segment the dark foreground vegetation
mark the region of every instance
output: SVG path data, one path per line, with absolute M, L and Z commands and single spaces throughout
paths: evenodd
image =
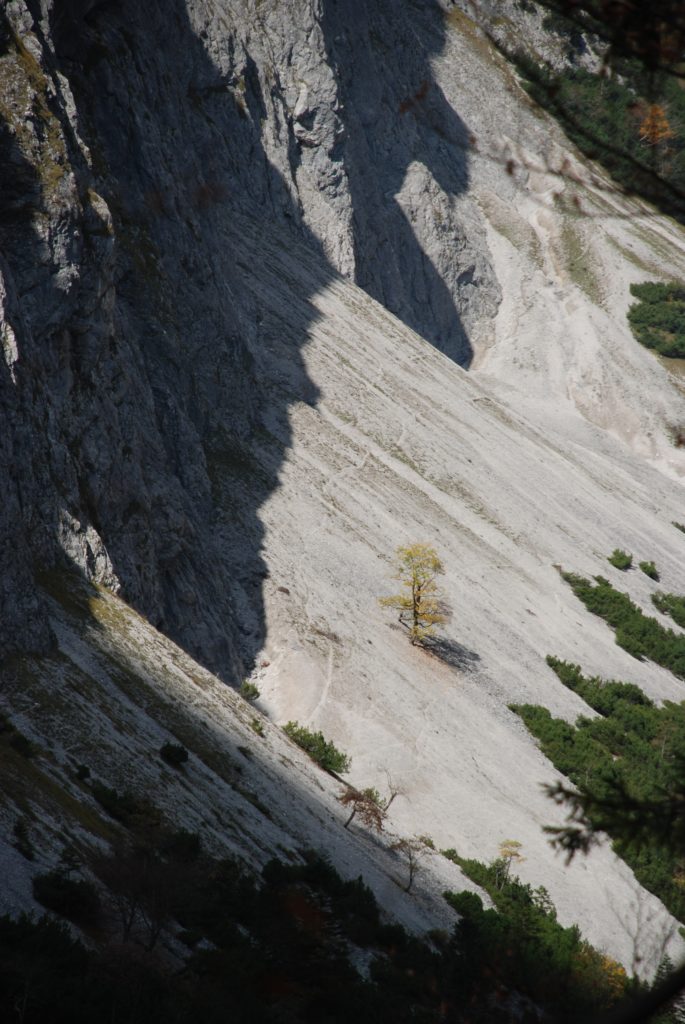
M 55 869 L 35 879 L 34 894 L 55 916 L 0 918 L 0 1020 L 36 1024 L 90 1024 L 98 1020 L 129 1024 L 237 1024 L 307 1022 L 314 1024 L 397 1024 L 403 1022 L 508 1022 L 569 1021 L 613 1005 L 634 986 L 617 965 L 585 944 L 576 928 L 561 928 L 547 895 L 502 875 L 500 860 L 489 867 L 449 854 L 492 894 L 497 910 L 486 910 L 474 894 L 446 894 L 459 916 L 452 932 L 438 931 L 422 942 L 397 925 L 384 923 L 373 895 L 360 879 L 345 882 L 323 858 L 308 852 L 298 864 L 271 861 L 258 876 L 233 859 L 218 860 L 205 855 L 197 835 L 149 830 L 134 833 L 127 844 L 82 866 L 68 851 Z
M 451 935 L 436 933 L 431 944 L 417 940 L 399 927 L 382 924 L 375 899 L 361 881 L 345 882 L 322 859 L 310 856 L 306 864 L 294 866 L 271 861 L 258 883 L 232 860 L 203 865 L 194 877 L 188 874 L 169 907 L 179 924 L 179 941 L 173 951 L 168 942 L 150 949 L 148 924 L 137 936 L 87 949 L 64 925 L 52 919 L 0 919 L 0 1019 L 78 1024 L 100 1019 L 133 1022 L 317 1022 L 486 1021 L 513 1021 L 513 1005 L 525 997 L 522 1021 L 538 1020 L 537 1004 L 556 1020 L 571 1020 L 575 1014 L 612 1006 L 629 986 L 623 970 L 583 942 L 576 928 L 561 929 L 550 904 L 516 881 L 508 881 L 498 893 L 496 910 L 484 910 L 478 897 L 468 893 L 447 895 L 461 919 Z M 481 865 L 485 884 L 493 871 Z M 13 1016 L 15 1006 L 22 1006 L 20 1019 Z
M 472 963 L 477 975 L 479 959 L 486 949 L 493 965 L 492 974 L 486 978 L 480 973 L 481 986 L 489 985 L 504 992 L 514 989 L 528 994 L 535 1002 L 552 1010 L 556 1020 L 565 1013 L 579 1021 L 600 1007 L 609 1008 L 629 991 L 639 988 L 634 980 L 629 980 L 622 966 L 584 941 L 577 926 L 564 927 L 558 922 L 555 908 L 545 887 L 534 888 L 511 875 L 511 862 L 502 856 L 488 865 L 461 857 L 453 850 L 445 850 L 443 854 L 459 865 L 467 876 L 486 891 L 494 903 L 494 909 L 485 909 L 479 895 L 469 892 L 447 894 L 448 901 L 461 916 L 456 932 L 463 949 L 462 964 Z

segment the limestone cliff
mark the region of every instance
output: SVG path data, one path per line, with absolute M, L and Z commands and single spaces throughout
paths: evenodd
M 13 0 L 2 12 L 1 107 L 3 140 L 1 174 L 3 486 L 4 592 L 1 638 L 4 651 L 47 643 L 45 621 L 31 582 L 35 566 L 47 567 L 65 556 L 91 578 L 105 582 L 213 667 L 231 676 L 261 643 L 259 529 L 252 506 L 251 557 L 238 579 L 231 556 L 215 546 L 211 494 L 212 459 L 239 456 L 240 443 L 266 410 L 260 390 L 260 313 L 244 286 L 246 267 L 234 214 L 249 216 L 268 234 L 275 223 L 306 239 L 327 266 L 350 276 L 418 331 L 462 363 L 472 356 L 468 328 L 494 312 L 499 296 L 474 205 L 463 198 L 468 182 L 466 130 L 434 79 L 429 58 L 443 46 L 446 21 L 439 6 L 354 5 L 303 0 L 287 5 L 233 2 L 110 3 L 87 0 L 65 4 Z M 232 623 L 230 588 L 256 603 L 252 629 L 240 644 Z M 399 195 L 406 174 L 418 162 L 424 167 L 421 194 Z M 267 403 L 288 445 L 288 395 Z

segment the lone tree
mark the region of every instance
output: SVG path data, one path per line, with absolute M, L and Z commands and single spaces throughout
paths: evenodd
M 421 837 L 412 837 L 410 838 L 403 838 L 394 843 L 390 848 L 393 851 L 406 858 L 406 863 L 408 874 L 408 880 L 402 891 L 407 893 L 411 891 L 416 874 L 421 870 L 420 861 L 422 855 L 426 849 L 426 844 Z
M 389 772 L 386 772 L 389 793 L 389 797 L 382 797 L 376 788 L 370 787 L 360 790 L 349 785 L 338 799 L 343 806 L 350 808 L 350 814 L 344 825 L 347 830 L 357 814 L 364 825 L 377 831 L 382 831 L 390 807 L 396 798 L 404 793 L 401 787 L 394 782 Z
M 510 879 L 512 863 L 522 863 L 525 859 L 520 852 L 522 845 L 518 840 L 506 839 L 499 844 L 499 857 L 492 865 L 495 869 L 498 888 L 502 888 L 506 882 Z
M 434 548 L 424 543 L 415 543 L 405 547 L 400 546 L 397 550 L 397 571 L 393 577 L 402 583 L 402 592 L 378 599 L 382 606 L 394 608 L 399 611 L 399 621 L 408 626 L 412 645 L 421 645 L 425 639 L 433 635 L 436 626 L 447 622 L 446 611 L 436 577 L 444 573 L 443 565 Z
M 375 788 L 370 787 L 363 790 L 358 790 L 349 786 L 346 791 L 338 798 L 342 805 L 351 808 L 349 816 L 343 827 L 348 828 L 357 814 L 365 826 L 382 832 L 389 802 L 383 799 Z

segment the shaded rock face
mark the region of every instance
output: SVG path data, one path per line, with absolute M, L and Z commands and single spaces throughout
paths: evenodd
M 467 129 L 434 78 L 431 61 L 440 55 L 445 43 L 446 20 L 439 9 L 428 5 L 359 4 L 335 0 L 325 4 L 322 22 L 329 64 L 337 71 L 339 96 L 346 121 L 339 146 L 348 181 L 353 215 L 352 230 L 355 282 L 448 356 L 466 366 L 473 355 L 468 331 L 478 320 L 495 314 L 499 291 L 486 254 L 487 248 L 479 217 L 466 196 L 469 185 L 468 149 L 471 143 Z
M 442 47 L 443 12 L 439 6 L 381 3 L 364 8 L 335 0 L 268 5 L 206 0 L 160 3 L 12 0 L 1 15 L 0 300 L 3 357 L 0 362 L 2 594 L 0 650 L 4 653 L 49 645 L 49 631 L 34 586 L 35 575 L 66 559 L 88 577 L 120 592 L 133 606 L 217 672 L 235 678 L 264 643 L 260 507 L 274 488 L 290 440 L 289 409 L 294 402 L 317 402 L 300 355 L 311 313 L 302 295 L 301 337 L 291 344 L 281 380 L 267 384 L 259 366 L 278 341 L 277 322 L 243 284 L 253 258 L 241 245 L 241 218 L 249 218 L 260 232 L 295 232 L 317 252 L 326 273 L 344 272 L 458 362 L 470 361 L 469 324 L 496 309 L 498 294 L 475 213 L 464 196 L 468 183 L 468 142 L 463 125 L 434 82 L 428 62 Z M 270 471 L 254 479 L 245 440 L 261 432 L 271 447 Z M 217 467 L 234 482 L 219 511 L 211 483 Z

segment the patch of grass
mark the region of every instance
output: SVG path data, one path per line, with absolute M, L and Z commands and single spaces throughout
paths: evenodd
M 647 658 L 668 669 L 681 679 L 685 679 L 685 636 L 663 627 L 655 618 L 645 615 L 640 608 L 633 603 L 627 594 L 616 591 L 609 581 L 600 576 L 596 577 L 594 584 L 580 576 L 565 572 L 561 574 L 576 595 L 590 611 L 604 619 L 615 631 L 616 643 L 638 659 Z
M 578 228 L 565 216 L 561 231 L 561 241 L 566 268 L 573 282 L 584 291 L 590 300 L 597 305 L 601 304 L 602 296 L 598 278 L 592 269 L 592 261 L 588 254 L 588 248 Z
M 113 829 L 100 815 L 89 806 L 74 797 L 66 788 L 60 779 L 54 777 L 38 765 L 34 759 L 27 760 L 9 747 L 3 752 L 2 763 L 3 781 L 2 794 L 13 801 L 22 811 L 27 819 L 33 817 L 39 807 L 45 808 L 46 812 L 70 819 L 76 822 L 86 831 L 107 841 L 112 841 L 115 836 Z
M 392 444 L 387 447 L 388 454 L 402 462 L 420 476 L 424 476 L 420 466 L 401 448 L 397 444 Z
M 467 14 L 458 7 L 453 7 L 445 16 L 446 23 L 452 31 L 457 31 L 469 40 L 469 48 L 472 52 L 476 53 L 484 64 L 493 66 L 508 73 L 509 67 L 481 29 Z
M 349 771 L 351 766 L 351 759 L 330 741 L 326 740 L 321 732 L 313 732 L 295 721 L 290 721 L 283 728 L 284 733 L 307 753 L 318 764 L 326 770 L 335 773 L 345 773 Z
M 685 596 L 658 592 L 652 595 L 652 601 L 656 608 L 663 613 L 669 615 L 680 627 L 685 627 Z
M 256 701 L 260 696 L 260 692 L 257 686 L 253 683 L 246 679 L 242 683 L 239 689 L 240 696 L 247 701 L 250 702 Z
M 616 239 L 607 235 L 606 239 L 611 245 L 615 249 L 629 262 L 645 274 L 654 276 L 658 276 L 665 273 L 660 264 L 654 261 L 639 255 L 635 250 L 628 245 L 623 245 Z M 650 240 L 648 236 L 644 241 L 646 245 L 650 245 Z M 667 258 L 669 262 L 673 261 L 671 256 Z
M 494 229 L 505 238 L 515 249 L 523 250 L 541 269 L 544 263 L 541 244 L 539 239 L 533 228 L 507 205 L 497 198 L 486 196 L 479 199 L 480 204 Z
M 640 561 L 639 567 L 643 573 L 653 580 L 658 581 L 659 579 L 659 573 L 653 561 Z
M 416 837 L 422 845 L 428 850 L 435 851 L 436 847 L 434 842 L 431 836 L 426 834 L 423 834 Z
M 51 200 L 69 170 L 68 155 L 59 119 L 52 110 L 47 78 L 41 66 L 18 34 L 11 29 L 12 43 L 5 48 L 0 65 L 0 113 L 8 124 L 25 159 L 32 165 L 40 182 L 44 200 Z M 25 114 L 26 106 L 30 106 L 30 115 Z M 22 116 L 17 117 L 18 110 Z
M 253 717 L 250 722 L 250 727 L 260 738 L 264 738 L 265 734 L 264 726 L 262 720 L 256 717 Z
M 632 555 L 620 549 L 614 549 L 613 553 L 607 559 L 614 567 L 622 571 L 626 571 L 632 567 Z
M 549 656 L 547 662 L 563 684 L 575 692 L 599 714 L 596 718 L 580 716 L 574 725 L 552 717 L 547 709 L 533 705 L 516 705 L 512 707 L 539 742 L 542 751 L 589 801 L 590 818 L 596 826 L 612 836 L 614 831 L 613 809 L 631 805 L 631 801 L 655 807 L 670 799 L 677 801 L 682 790 L 682 752 L 685 748 L 685 703 L 666 702 L 658 707 L 634 684 L 583 676 L 580 667 Z M 655 828 L 646 843 L 634 844 L 624 828 L 613 847 L 631 867 L 641 884 L 659 897 L 679 920 L 685 921 L 685 892 L 680 882 L 681 860 L 673 844 L 668 844 Z M 633 830 L 639 823 L 637 817 L 633 823 Z
M 103 651 L 106 661 L 104 665 L 107 673 L 123 693 L 137 706 L 142 708 L 174 736 L 208 768 L 230 785 L 234 781 L 237 769 L 236 763 L 205 731 L 188 720 L 187 713 L 175 707 L 147 682 L 143 674 L 125 660 L 125 656 L 108 649 Z M 117 600 L 97 594 L 92 600 L 91 614 L 96 616 L 99 623 L 114 632 L 123 633 L 129 627 L 129 609 L 123 607 Z
M 685 358 L 685 286 L 673 284 L 647 283 L 630 285 L 630 293 L 640 301 L 630 306 L 628 313 L 628 320 L 634 335 L 641 344 L 669 358 Z

